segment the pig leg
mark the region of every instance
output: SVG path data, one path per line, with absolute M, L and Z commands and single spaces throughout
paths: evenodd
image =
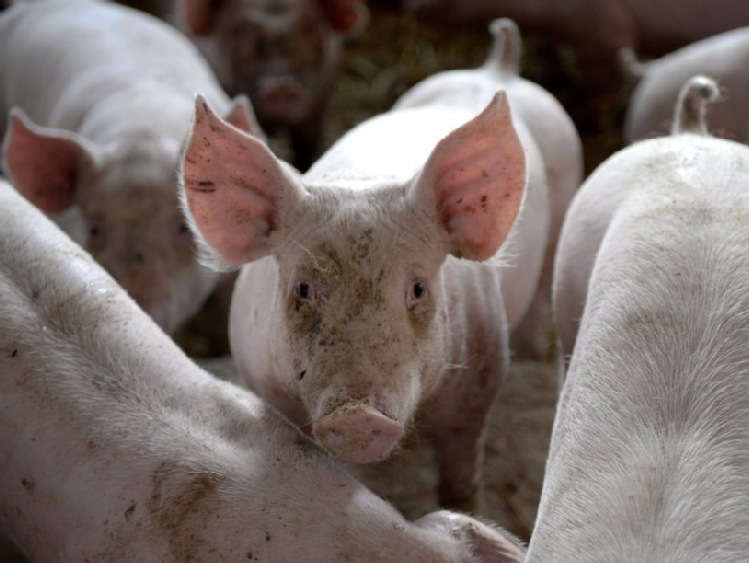
M 499 359 L 494 365 L 487 362 L 481 370 L 471 372 L 477 376 L 471 377 L 459 367 L 453 375 L 457 385 L 448 385 L 445 395 L 427 410 L 429 418 L 430 437 L 434 447 L 438 476 L 438 506 L 479 514 L 483 512 L 483 470 L 485 435 L 488 415 L 501 381 L 508 367 L 507 362 Z

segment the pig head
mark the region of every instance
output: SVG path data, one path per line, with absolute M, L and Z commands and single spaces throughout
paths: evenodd
M 195 259 L 196 248 L 193 237 L 181 212 L 175 185 L 176 165 L 181 146 L 176 140 L 147 135 L 124 142 L 96 145 L 77 133 L 36 125 L 18 108 L 12 110 L 3 146 L 3 167 L 12 183 L 29 200 L 45 212 L 54 216 L 76 242 L 86 249 L 128 292 L 135 301 L 169 334 L 198 309 L 216 283 L 216 273 L 201 266 Z M 245 127 L 256 127 L 245 101 L 235 104 L 228 118 L 236 124 Z
M 477 262 L 496 255 L 520 209 L 526 178 L 524 152 L 512 123 L 504 94 L 498 94 L 480 115 L 442 138 L 414 179 L 401 183 L 384 176 L 361 188 L 356 175 L 329 183 L 298 176 L 256 139 L 221 122 L 202 100 L 198 100 L 195 124 L 185 150 L 183 176 L 185 204 L 194 231 L 227 265 L 244 266 L 232 306 L 232 348 L 236 359 L 244 353 L 251 355 L 255 373 L 245 374 L 251 386 L 315 436 L 335 457 L 344 462 L 367 463 L 386 458 L 423 407 L 439 397 L 446 403 L 460 402 L 463 420 L 437 423 L 472 429 L 457 439 L 467 439 L 465 456 L 475 462 L 486 413 L 497 388 L 503 342 L 497 335 L 505 323 L 495 268 L 488 268 L 463 288 L 461 275 L 469 279 Z M 482 282 L 497 296 L 485 323 L 475 320 L 476 342 L 465 345 L 457 338 L 465 312 L 453 302 L 474 293 Z M 471 376 L 450 369 L 461 350 L 477 347 L 484 335 L 493 335 L 491 350 L 477 365 L 474 353 L 463 367 Z M 437 430 L 437 441 L 449 442 L 455 435 Z M 471 474 L 460 487 L 475 484 Z M 431 404 L 432 414 L 447 408 Z M 477 388 L 465 383 L 475 375 Z M 245 326 L 247 333 L 237 334 L 236 326 Z M 255 279 L 255 284 L 243 283 L 242 277 Z
M 193 36 L 196 44 L 209 61 L 223 86 L 231 94 L 248 93 L 263 128 L 272 134 L 280 129 L 289 130 L 297 168 L 307 169 L 317 155 L 323 114 L 340 61 L 343 37 L 363 29 L 367 21 L 366 7 L 361 0 L 182 0 L 178 5 L 177 23 Z

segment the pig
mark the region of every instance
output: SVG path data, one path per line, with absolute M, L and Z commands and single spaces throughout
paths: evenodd
M 749 248 L 749 148 L 736 142 L 711 137 L 705 130 L 704 105 L 718 97 L 717 84 L 704 77 L 694 77 L 682 91 L 672 136 L 637 142 L 606 160 L 584 183 L 571 206 L 561 236 L 554 282 L 555 320 L 569 350 L 573 350 L 556 415 L 538 514 L 526 561 L 553 561 L 563 563 L 657 561 L 666 563 L 691 561 L 730 562 L 749 561 L 749 464 L 746 441 L 749 434 L 749 356 L 748 352 L 749 264 L 745 248 Z
M 403 518 L 391 505 L 369 491 L 256 395 L 198 369 L 93 259 L 5 182 L 0 184 L 0 196 L 0 374 L 0 546 L 14 545 L 29 561 L 64 563 L 93 561 L 153 563 L 171 561 L 306 561 L 521 562 L 524 548 L 508 532 L 459 513 L 439 510 L 412 522 Z
M 578 69 L 588 88 L 594 81 L 596 87 L 602 88 L 607 85 L 600 81 L 613 79 L 618 88 L 621 84 L 621 74 L 617 69 L 617 57 L 622 49 L 632 50 L 652 56 L 660 56 L 699 40 L 749 24 L 749 3 L 730 0 L 566 0 L 479 0 L 471 2 L 456 2 L 448 0 L 403 0 L 403 8 L 420 18 L 453 26 L 457 24 L 482 24 L 498 17 L 512 18 L 526 31 L 530 31 L 570 46 L 575 56 Z
M 178 203 L 176 173 L 182 142 L 191 121 L 194 94 L 198 89 L 235 124 L 248 128 L 258 128 L 245 97 L 231 102 L 194 46 L 171 26 L 145 14 L 114 4 L 79 0 L 75 2 L 56 1 L 16 4 L 0 15 L 0 126 L 6 130 L 2 148 L 3 169 L 18 191 L 58 221 L 72 237 L 97 259 L 166 332 L 171 333 L 198 309 L 219 279 L 214 272 L 198 264 L 193 237 L 186 225 Z
M 516 121 L 521 120 L 528 128 L 541 154 L 548 192 L 543 202 L 540 189 L 535 195 L 538 201 L 529 201 L 526 216 L 529 223 L 519 234 L 524 238 L 516 243 L 521 254 L 517 264 L 509 262 L 502 280 L 502 288 L 514 352 L 519 357 L 538 359 L 544 357 L 547 346 L 542 341 L 542 323 L 549 315 L 549 305 L 555 248 L 566 210 L 582 180 L 583 172 L 582 144 L 574 123 L 559 102 L 548 92 L 538 85 L 519 76 L 522 44 L 518 26 L 510 19 L 500 18 L 489 25 L 495 43 L 483 67 L 473 70 L 459 70 L 440 73 L 426 80 L 401 97 L 395 107 L 406 107 L 429 103 L 435 100 L 466 96 L 467 83 L 473 89 L 472 94 L 480 99 L 490 99 L 491 93 L 499 87 L 506 91 Z M 544 257 L 538 286 L 534 295 L 536 274 L 531 267 L 531 256 Z M 539 216 L 547 209 L 548 219 Z M 548 238 L 545 234 L 548 222 Z
M 305 171 L 319 155 L 324 114 L 340 64 L 344 39 L 361 32 L 366 26 L 369 15 L 363 0 L 176 0 L 176 25 L 191 37 L 210 63 L 224 88 L 232 95 L 246 93 L 250 97 L 262 128 L 271 135 L 288 130 L 294 165 Z
M 627 51 L 622 54 L 630 74 L 640 81 L 633 93 L 625 116 L 624 135 L 627 143 L 650 137 L 667 134 L 670 127 L 670 118 L 682 84 L 695 74 L 703 74 L 717 80 L 726 98 L 722 103 L 711 109 L 710 127 L 721 136 L 745 143 L 749 143 L 749 110 L 745 101 L 749 98 L 749 27 L 744 27 L 703 40 L 658 59 L 642 64 Z
M 505 239 L 519 235 L 514 224 L 536 228 L 524 215 L 547 194 L 538 150 L 521 122 L 513 122 L 505 92 L 473 96 L 468 84 L 464 96 L 413 107 L 396 108 L 366 121 L 344 135 L 303 175 L 272 154 L 261 141 L 221 121 L 202 97 L 196 101 L 196 117 L 183 154 L 182 195 L 190 226 L 198 239 L 205 260 L 227 267 L 242 266 L 233 294 L 230 315 L 230 343 L 234 362 L 250 387 L 314 437 L 341 462 L 360 464 L 385 460 L 412 426 L 434 444 L 439 477 L 438 494 L 440 506 L 481 511 L 481 470 L 486 416 L 508 365 L 507 332 L 501 282 Z M 544 245 L 532 257 L 539 273 Z

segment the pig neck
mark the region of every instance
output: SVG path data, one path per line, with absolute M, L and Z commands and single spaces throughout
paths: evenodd
M 749 337 L 749 262 L 745 250 L 749 244 L 749 199 L 744 189 L 749 160 L 746 153 L 691 150 L 686 143 L 680 148 L 683 170 L 652 190 L 637 189 L 613 220 L 599 252 L 575 352 L 559 405 L 540 510 L 528 560 L 581 561 L 741 561 L 749 550 L 749 454 L 749 353 L 745 347 Z M 646 186 L 652 182 L 652 172 L 644 168 L 621 184 Z M 705 181 L 702 170 L 708 170 L 713 177 Z

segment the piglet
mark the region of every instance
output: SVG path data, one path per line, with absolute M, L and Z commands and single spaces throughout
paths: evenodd
M 324 113 L 340 63 L 344 38 L 363 30 L 368 20 L 366 5 L 360 0 L 176 0 L 176 24 L 191 37 L 210 63 L 225 89 L 232 95 L 246 93 L 250 98 L 263 128 L 272 135 L 281 130 L 289 130 L 295 166 L 305 171 L 319 154 Z
M 207 252 L 228 266 L 244 265 L 235 287 L 230 320 L 231 354 L 250 387 L 310 433 L 340 461 L 366 464 L 387 458 L 412 425 L 435 443 L 440 505 L 472 510 L 479 508 L 484 431 L 487 414 L 507 365 L 507 339 L 498 254 L 520 211 L 530 168 L 539 173 L 529 135 L 518 136 L 504 91 L 491 99 L 474 99 L 397 109 L 368 120 L 344 136 L 303 176 L 275 157 L 259 140 L 221 121 L 202 98 L 197 100 L 195 121 L 184 152 L 183 195 L 191 226 Z
M 733 562 L 749 560 L 749 464 L 747 442 L 749 431 L 749 257 L 749 147 L 707 135 L 703 112 L 707 102 L 717 98 L 719 88 L 711 80 L 696 76 L 683 87 L 672 136 L 638 142 L 607 159 L 584 183 L 570 208 L 560 240 L 554 284 L 555 322 L 567 353 L 573 353 L 557 411 L 537 519 L 526 561 L 576 562 L 687 561 Z
M 193 238 L 178 206 L 176 172 L 180 149 L 191 118 L 194 94 L 198 89 L 235 124 L 247 128 L 257 127 L 246 99 L 238 99 L 233 105 L 194 46 L 174 28 L 150 16 L 115 4 L 79 0 L 20 3 L 0 15 L 0 128 L 8 121 L 2 149 L 3 170 L 21 193 L 47 213 L 53 214 L 67 232 L 96 258 L 165 331 L 172 332 L 198 309 L 217 281 L 216 274 L 197 263 Z
M 626 68 L 639 82 L 631 98 L 625 119 L 624 132 L 627 143 L 646 138 L 667 134 L 671 126 L 671 117 L 681 86 L 692 76 L 699 73 L 710 77 L 718 82 L 724 95 L 722 103 L 711 109 L 710 128 L 721 136 L 749 144 L 749 109 L 746 102 L 749 97 L 749 26 L 703 40 L 658 59 L 641 64 L 629 50 L 622 53 Z
M 276 561 L 355 561 L 435 563 L 521 562 L 524 548 L 507 532 L 458 513 L 437 510 L 414 522 L 407 521 L 389 504 L 365 488 L 253 393 L 214 378 L 194 365 L 91 258 L 5 182 L 0 182 L 0 369 L 0 550 L 12 545 L 34 563 L 120 562 L 124 563 Z

